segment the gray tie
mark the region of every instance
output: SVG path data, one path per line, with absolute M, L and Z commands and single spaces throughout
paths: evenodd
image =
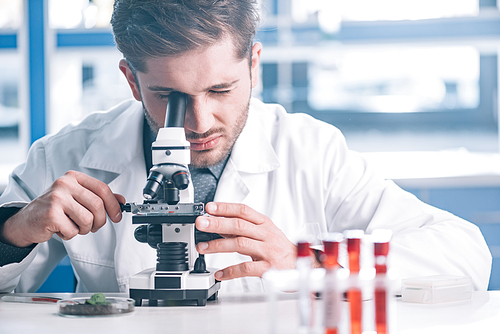
M 209 202 L 213 201 L 217 187 L 218 179 L 220 178 L 228 158 L 226 158 L 223 162 L 216 166 L 210 168 L 190 168 L 190 171 L 194 189 L 194 202 L 197 203 L 201 202 L 205 204 Z M 202 232 L 196 229 L 195 238 L 195 243 L 221 238 L 218 234 Z
M 201 202 L 205 204 L 211 201 L 213 201 L 217 185 L 217 180 L 210 170 L 207 168 L 192 168 L 191 171 L 191 176 L 193 184 L 194 190 L 194 202 L 197 203 Z

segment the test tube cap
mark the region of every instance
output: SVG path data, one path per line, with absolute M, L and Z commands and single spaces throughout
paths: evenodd
M 343 241 L 345 239 L 343 234 L 338 232 L 326 232 L 319 235 L 322 242 L 335 242 L 339 243 Z
M 356 229 L 352 230 L 347 230 L 343 232 L 344 236 L 348 239 L 359 239 L 363 238 L 364 234 L 364 231 L 359 229 Z
M 392 237 L 393 233 L 392 230 L 386 229 L 375 229 L 371 234 L 371 238 L 373 241 L 374 242 L 381 243 L 385 243 L 390 241 Z

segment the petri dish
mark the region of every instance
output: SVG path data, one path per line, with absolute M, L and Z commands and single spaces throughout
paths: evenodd
M 59 311 L 58 312 L 59 315 L 67 317 L 93 317 L 114 316 L 118 316 L 128 314 L 134 311 L 135 300 L 130 298 L 110 297 L 106 297 L 106 304 L 101 304 L 95 305 L 86 303 L 87 298 L 76 298 L 57 301 Z

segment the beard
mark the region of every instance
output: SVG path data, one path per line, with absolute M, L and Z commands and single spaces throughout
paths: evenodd
M 186 133 L 186 139 L 200 139 L 207 138 L 213 134 L 217 134 L 221 136 L 221 139 L 216 147 L 207 150 L 197 151 L 191 150 L 191 166 L 197 168 L 206 168 L 215 166 L 221 163 L 229 156 L 236 141 L 245 126 L 249 109 L 251 96 L 250 95 L 247 101 L 237 112 L 238 113 L 233 123 L 225 127 L 213 128 L 202 134 L 191 132 Z M 152 131 L 157 135 L 159 130 L 162 126 L 155 122 L 151 115 L 142 102 L 144 112 L 147 121 Z

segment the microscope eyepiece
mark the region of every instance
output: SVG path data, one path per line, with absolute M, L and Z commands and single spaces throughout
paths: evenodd
M 156 171 L 152 171 L 148 177 L 146 185 L 143 190 L 143 194 L 144 198 L 148 200 L 153 199 L 156 197 L 158 192 L 160 188 L 163 183 L 164 175 Z
M 184 127 L 184 122 L 187 103 L 187 95 L 183 93 L 177 91 L 173 91 L 173 92 L 169 94 L 167 108 L 166 110 L 165 127 Z

